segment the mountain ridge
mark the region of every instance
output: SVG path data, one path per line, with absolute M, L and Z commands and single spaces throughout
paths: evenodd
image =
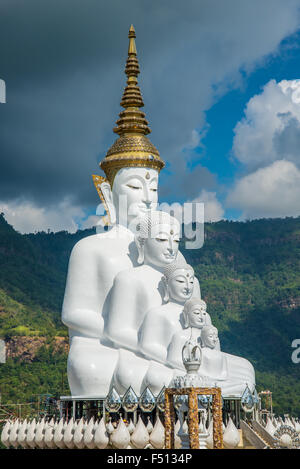
M 275 409 L 300 415 L 300 366 L 291 362 L 291 342 L 300 336 L 300 218 L 264 219 L 245 222 L 224 221 L 205 224 L 205 241 L 202 249 L 186 250 L 183 241 L 180 248 L 188 263 L 193 266 L 201 285 L 202 296 L 207 303 L 212 320 L 219 330 L 222 350 L 249 359 L 256 369 L 258 389 L 269 387 L 274 393 Z M 32 355 L 32 361 L 22 365 L 22 360 L 16 356 L 9 358 L 7 364 L 0 366 L 0 389 L 4 399 L 28 397 L 21 385 L 17 383 L 17 367 L 26 367 L 29 378 L 33 378 L 32 392 L 45 392 L 45 382 L 49 393 L 60 392 L 56 389 L 58 381 L 54 367 L 52 383 L 43 378 L 41 356 L 45 361 L 45 369 L 52 365 L 52 358 L 59 366 L 60 372 L 66 373 L 66 351 L 57 353 L 53 344 L 54 337 L 67 337 L 67 330 L 61 322 L 60 314 L 70 251 L 77 241 L 94 233 L 93 228 L 72 234 L 66 232 L 50 233 L 20 234 L 9 225 L 2 214 L 0 220 L 0 335 L 8 341 L 15 337 L 45 337 L 49 341 L 48 348 L 44 345 Z M 10 374 L 15 376 L 16 389 L 12 390 L 8 385 Z M 38 366 L 40 377 L 36 376 Z

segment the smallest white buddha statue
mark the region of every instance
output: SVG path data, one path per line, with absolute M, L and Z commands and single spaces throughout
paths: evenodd
M 184 370 L 182 359 L 182 350 L 187 340 L 191 339 L 197 342 L 200 346 L 202 345 L 201 334 L 203 327 L 212 325 L 211 319 L 206 310 L 206 303 L 199 298 L 192 298 L 187 300 L 184 306 L 183 313 L 184 328 L 173 335 L 172 339 L 168 348 L 167 359 L 167 364 L 172 367 L 180 370 Z
M 200 374 L 206 375 L 215 380 L 222 381 L 226 379 L 228 375 L 226 355 L 220 351 L 220 343 L 218 335 L 218 329 L 212 325 L 208 325 L 203 327 L 201 334 L 202 350 L 202 359 L 201 366 L 199 370 Z

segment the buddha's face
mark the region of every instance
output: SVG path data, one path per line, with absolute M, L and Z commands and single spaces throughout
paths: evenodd
M 180 234 L 180 227 L 178 222 L 170 224 L 158 224 L 151 227 L 151 236 L 144 240 L 144 260 L 145 264 L 151 264 L 158 267 L 164 267 L 165 265 L 175 261 L 178 253 Z
M 202 304 L 201 304 L 193 306 L 189 311 L 188 314 L 188 319 L 189 325 L 190 327 L 194 327 L 202 329 L 206 324 L 207 320 L 207 317 L 206 306 Z
M 127 220 L 127 225 L 135 218 L 142 215 L 148 209 L 154 210 L 157 204 L 158 198 L 157 190 L 158 186 L 158 173 L 156 169 L 146 168 L 132 167 L 134 168 L 123 168 L 117 172 L 113 183 L 112 194 L 113 203 L 116 211 L 117 220 L 124 224 Z
M 214 327 L 210 327 L 203 330 L 202 335 L 202 339 L 204 346 L 214 349 L 216 346 L 218 342 L 218 330 Z
M 183 269 L 177 269 L 173 274 L 168 280 L 167 286 L 169 294 L 170 299 L 180 303 L 184 303 L 189 299 L 190 299 L 193 293 L 194 281 L 194 275 L 191 270 Z

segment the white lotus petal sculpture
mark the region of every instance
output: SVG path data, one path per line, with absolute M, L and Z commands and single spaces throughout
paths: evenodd
M 26 440 L 27 445 L 31 448 L 35 448 L 35 432 L 37 423 L 36 422 L 35 417 L 30 423 L 29 427 L 27 431 Z
M 272 437 L 276 431 L 276 427 L 273 424 L 270 418 L 268 416 L 267 421 L 267 423 L 265 429 Z
M 143 421 L 140 415 L 135 429 L 135 430 L 131 436 L 131 442 L 135 448 L 140 449 L 142 449 L 146 447 L 146 446 L 149 442 L 149 434 L 147 429 L 143 422 Z
M 9 445 L 15 448 L 18 446 L 18 441 L 17 439 L 19 427 L 19 419 L 16 419 L 12 426 L 11 427 L 9 437 Z
M 36 426 L 35 436 L 34 440 L 37 448 L 41 449 L 45 448 L 44 435 L 45 423 L 45 419 L 43 418 L 40 420 L 39 420 Z
M 107 447 L 109 443 L 109 436 L 107 432 L 103 416 L 99 423 L 94 435 L 94 440 L 95 446 L 99 449 L 103 449 Z
M 73 417 L 72 417 L 67 424 L 64 434 L 64 440 L 63 438 L 64 443 L 68 449 L 73 449 L 75 448 L 74 439 L 74 435 L 76 428 L 76 424 Z
M 160 416 L 157 416 L 153 430 L 150 435 L 150 444 L 156 449 L 160 449 L 164 448 L 165 438 L 165 430 L 163 425 L 159 417 Z
M 84 444 L 84 420 L 85 419 L 81 418 L 77 425 L 77 426 L 75 430 L 73 440 L 76 447 L 76 448 L 81 449 L 83 449 L 85 445 Z
M 64 422 L 63 418 L 61 418 L 54 432 L 54 436 L 53 440 L 57 448 L 64 449 L 66 448 L 66 446 L 64 442 L 64 430 L 65 430 L 64 426 Z
M 28 423 L 26 418 L 22 423 L 19 429 L 18 434 L 18 444 L 24 449 L 28 447 L 26 443 L 26 436 Z
M 108 423 L 106 425 L 106 429 L 109 435 L 113 433 L 115 429 L 113 425 L 112 426 L 111 418 L 110 418 Z
M 128 446 L 130 442 L 130 435 L 128 430 L 122 418 L 120 418 L 117 428 L 114 430 L 110 437 L 110 442 L 115 448 L 120 449 L 126 449 Z
M 94 434 L 98 424 L 95 424 L 93 416 L 89 421 L 84 432 L 83 443 L 84 441 L 84 446 L 89 449 L 95 449 L 96 447 L 95 443 L 94 442 Z
M 229 419 L 223 435 L 223 439 L 224 447 L 228 449 L 233 449 L 237 447 L 240 441 L 240 434 L 238 430 L 230 417 Z
M 9 439 L 10 431 L 12 424 L 13 423 L 9 420 L 7 420 L 3 428 L 1 435 L 1 441 L 4 446 L 8 448 L 9 446 Z
M 56 448 L 56 445 L 54 441 L 54 434 L 56 429 L 58 425 L 58 423 L 54 422 L 54 418 L 52 418 L 47 424 L 45 428 L 44 437 L 45 446 L 49 449 L 53 449 Z

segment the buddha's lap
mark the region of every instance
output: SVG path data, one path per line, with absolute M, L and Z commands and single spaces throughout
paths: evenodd
M 99 339 L 75 336 L 72 339 L 68 359 L 68 368 L 87 370 L 86 371 L 90 369 L 100 371 L 109 374 L 112 367 L 112 374 L 118 359 L 118 350 L 102 345 Z
M 151 361 L 143 382 L 143 386 L 147 388 L 147 385 L 156 396 L 161 390 L 163 386 L 169 387 L 168 386 L 173 378 L 174 370 L 165 366 L 164 365 L 154 361 Z

